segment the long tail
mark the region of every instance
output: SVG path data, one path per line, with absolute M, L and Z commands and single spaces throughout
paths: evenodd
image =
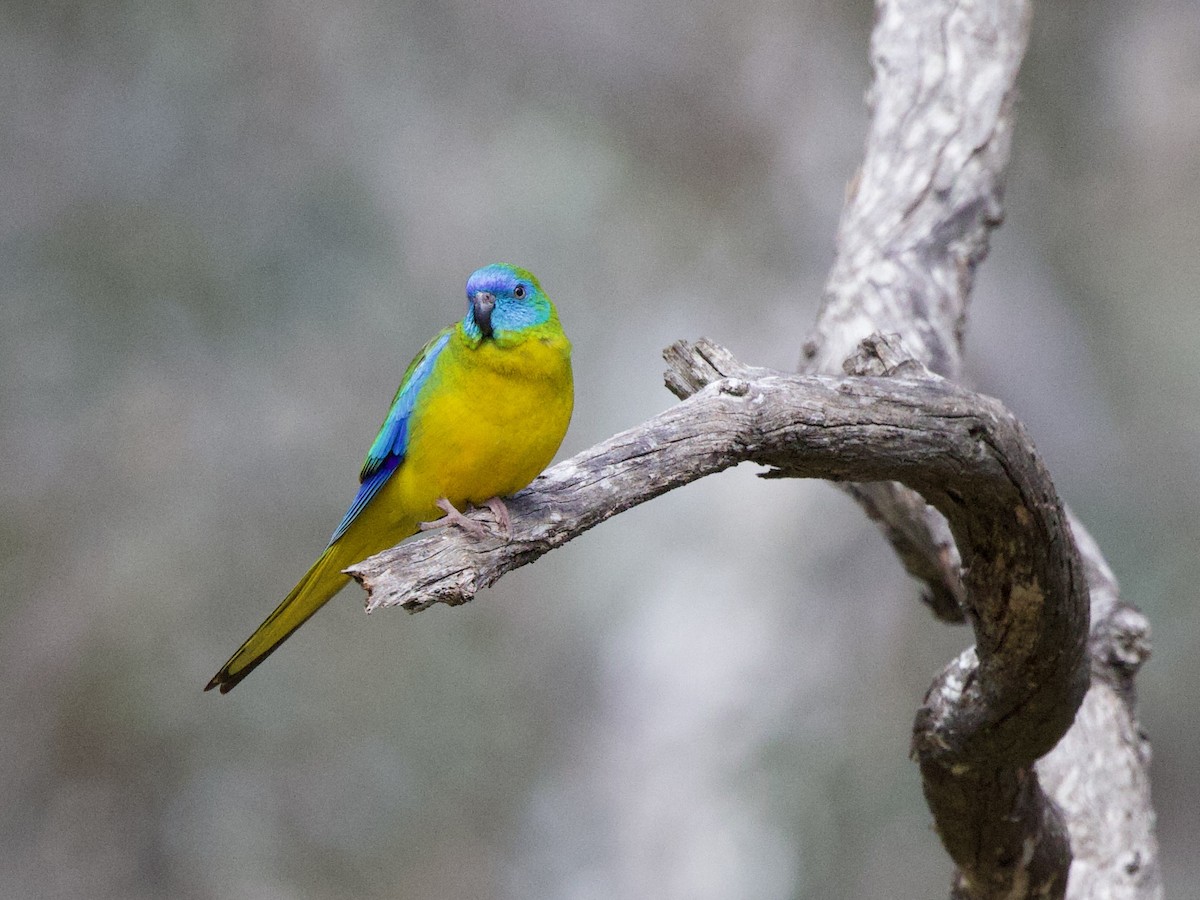
M 300 580 L 284 600 L 233 655 L 207 685 L 206 691 L 218 686 L 222 694 L 230 691 L 349 581 L 349 576 L 342 574 L 341 569 L 349 564 L 342 559 L 343 553 L 335 551 L 336 544 L 329 547 Z

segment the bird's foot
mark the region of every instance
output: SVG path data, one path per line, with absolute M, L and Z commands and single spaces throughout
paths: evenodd
M 492 512 L 496 519 L 502 534 L 506 540 L 511 540 L 512 536 L 511 521 L 510 515 L 506 505 L 499 496 L 495 496 L 485 501 L 485 504 Z
M 484 524 L 468 517 L 457 509 L 447 498 L 441 498 L 435 503 L 446 514 L 443 518 L 433 521 L 419 523 L 419 527 L 423 532 L 449 526 L 457 526 L 477 538 L 482 538 L 494 534 Z M 511 520 L 507 509 L 500 497 L 492 497 L 485 504 L 496 518 L 500 531 L 505 539 L 511 539 Z M 473 504 L 468 506 L 467 513 L 475 509 Z
M 488 530 L 482 523 L 472 520 L 461 512 L 446 498 L 441 498 L 436 501 L 436 505 L 446 513 L 444 517 L 437 520 L 419 523 L 420 530 L 427 531 L 454 525 L 459 527 L 478 538 L 488 536 Z M 468 511 L 473 508 L 469 507 Z

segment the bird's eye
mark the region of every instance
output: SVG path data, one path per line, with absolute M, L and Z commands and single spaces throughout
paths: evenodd
M 513 296 L 517 299 L 524 299 L 526 295 L 526 290 L 525 286 L 521 284 L 517 284 L 513 292 Z

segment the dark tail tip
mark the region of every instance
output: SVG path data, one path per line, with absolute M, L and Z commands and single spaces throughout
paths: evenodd
M 204 688 L 205 693 L 206 692 L 218 687 L 221 694 L 225 694 L 232 690 L 241 680 L 241 676 L 233 676 L 224 669 L 215 675 Z

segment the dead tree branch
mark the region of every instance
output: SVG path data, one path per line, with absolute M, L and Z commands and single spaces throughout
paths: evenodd
M 1083 576 L 1054 487 L 1019 423 L 1000 404 L 931 374 L 918 364 L 887 365 L 897 346 L 879 337 L 865 342 L 856 367 L 865 371 L 882 360 L 881 374 L 837 378 L 770 373 L 743 366 L 714 344 L 676 345 L 668 352 L 668 386 L 687 399 L 643 424 L 553 467 L 511 502 L 514 539 L 477 541 L 448 530 L 403 544 L 349 570 L 368 589 L 370 607 L 400 605 L 416 611 L 436 602 L 462 604 L 503 575 L 617 513 L 683 484 L 746 461 L 770 466 L 769 477 L 818 477 L 839 481 L 898 481 L 917 491 L 945 516 L 966 563 L 963 586 L 978 645 L 945 670 L 929 693 L 914 741 L 931 803 L 953 827 L 942 827 L 943 839 L 959 864 L 1009 886 L 1020 877 L 1049 896 L 1060 896 L 1070 856 L 1064 828 L 1038 787 L 1032 763 L 1056 744 L 1071 722 L 1087 686 L 1087 601 Z
M 449 529 L 408 542 L 349 570 L 368 589 L 368 609 L 397 605 L 411 610 L 467 602 L 481 588 L 615 514 L 690 481 L 748 460 L 769 466 L 776 477 L 819 477 L 844 482 L 892 542 L 908 571 L 926 585 L 929 605 L 941 619 L 970 621 L 977 644 L 949 665 L 932 685 L 914 726 L 913 748 L 940 836 L 958 867 L 955 897 L 1158 898 L 1161 888 L 1146 767 L 1149 754 L 1134 719 L 1132 677 L 1148 652 L 1146 620 L 1121 600 L 1102 554 L 1078 522 L 1069 519 L 1020 424 L 997 402 L 959 387 L 963 328 L 975 267 L 986 257 L 990 230 L 1000 223 L 1016 81 L 1028 30 L 1028 0 L 879 0 L 872 44 L 871 123 L 864 162 L 848 194 L 821 314 L 804 348 L 806 375 L 786 375 L 742 366 L 713 344 L 677 345 L 669 351 L 668 386 L 685 400 L 671 409 L 552 468 L 511 501 L 514 540 L 477 540 Z
M 1031 10 L 1026 0 L 880 1 L 872 42 L 872 118 L 863 164 L 848 197 L 839 228 L 837 260 L 828 279 L 822 312 L 803 350 L 808 371 L 838 372 L 850 348 L 872 331 L 896 332 L 913 355 L 939 374 L 957 380 L 961 371 L 962 336 L 975 268 L 986 256 L 990 231 L 1001 222 L 1003 181 L 1009 155 L 1016 77 L 1025 48 Z M 1072 530 L 1081 553 L 1092 600 L 1090 650 L 1093 684 L 1075 727 L 1037 769 L 1066 817 L 1073 853 L 1067 896 L 1074 898 L 1159 898 L 1162 890 L 1147 771 L 1149 751 L 1137 728 L 1131 679 L 1148 654 L 1148 625 L 1141 613 L 1122 602 L 1102 552 L 1073 517 Z M 963 603 L 958 561 L 941 515 L 897 483 L 847 486 L 890 540 L 907 570 L 927 586 L 926 600 L 940 619 L 953 620 Z M 953 851 L 950 835 L 964 831 L 978 840 L 991 809 L 983 804 L 960 805 L 955 790 L 947 791 L 948 807 L 939 813 L 939 781 L 926 772 L 925 788 L 941 833 L 961 869 L 957 891 L 963 896 L 1007 896 L 1002 868 L 990 894 L 988 868 Z M 918 717 L 913 745 L 920 747 L 925 723 Z M 1014 850 L 999 844 L 989 848 L 1001 860 Z M 977 819 L 972 826 L 955 813 L 956 805 Z M 936 684 L 926 703 L 937 705 Z M 977 841 L 977 856 L 990 845 Z

